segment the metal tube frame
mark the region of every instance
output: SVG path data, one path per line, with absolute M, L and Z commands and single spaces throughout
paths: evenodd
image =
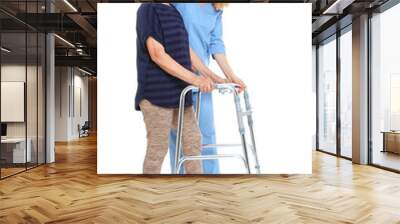
M 260 174 L 260 167 L 258 158 L 257 153 L 255 139 L 253 126 L 252 109 L 249 98 L 249 95 L 246 89 L 244 92 L 244 97 L 246 109 L 247 112 L 250 112 L 247 114 L 248 126 L 250 130 L 251 142 L 251 147 L 255 161 L 255 166 L 257 174 Z
M 178 114 L 178 118 L 175 157 L 175 165 L 172 169 L 172 174 L 179 174 L 184 163 L 191 160 L 214 160 L 224 158 L 236 158 L 242 161 L 246 169 L 247 173 L 251 173 L 248 156 L 248 148 L 251 148 L 255 162 L 255 167 L 257 174 L 260 174 L 260 167 L 256 149 L 251 108 L 248 92 L 244 90 L 244 98 L 246 110 L 242 111 L 239 92 L 237 90 L 238 85 L 230 83 L 225 84 L 216 84 L 214 88 L 223 94 L 227 92 L 233 93 L 235 105 L 237 120 L 239 128 L 239 132 L 241 137 L 241 144 L 213 144 L 203 145 L 202 148 L 223 147 L 242 147 L 243 151 L 243 155 L 237 154 L 227 154 L 207 155 L 189 156 L 185 156 L 182 149 L 183 128 L 184 120 L 185 98 L 190 91 L 197 90 L 198 92 L 195 113 L 195 117 L 199 123 L 201 93 L 196 87 L 192 86 L 185 87 L 180 96 L 180 102 Z M 251 144 L 247 144 L 243 119 L 243 115 L 247 117 L 249 129 L 250 128 Z
M 242 110 L 239 93 L 237 91 L 235 87 L 233 92 L 236 110 L 237 119 L 239 127 L 239 132 L 241 137 L 241 141 L 243 146 L 243 154 L 245 158 L 246 164 L 247 173 L 250 174 L 251 172 L 249 164 L 248 154 L 247 145 L 246 139 L 245 132 L 244 124 L 242 114 Z

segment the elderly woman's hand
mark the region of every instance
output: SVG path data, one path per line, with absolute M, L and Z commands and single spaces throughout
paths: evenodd
M 199 88 L 201 92 L 211 92 L 213 90 L 214 86 L 214 85 L 213 81 L 209 78 L 205 76 L 201 75 L 196 76 L 196 77 L 193 83 L 193 85 Z

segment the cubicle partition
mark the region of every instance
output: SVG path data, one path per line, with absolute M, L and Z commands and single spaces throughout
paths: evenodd
M 22 12 L 14 17 L 13 14 L 9 14 L 5 11 L 0 11 L 0 44 L 1 48 L 0 61 L 0 103 L 1 138 L 0 151 L 0 179 L 5 178 L 45 163 L 45 66 L 46 50 L 45 52 L 46 41 L 45 34 L 39 31 L 20 20 L 16 17 L 23 15 L 23 12 L 35 13 L 44 10 L 40 1 L 29 2 L 27 1 L 21 1 L 18 6 Z M 0 2 L 0 7 L 4 5 Z

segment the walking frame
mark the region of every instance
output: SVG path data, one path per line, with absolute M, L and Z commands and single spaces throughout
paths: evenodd
M 186 87 L 182 92 L 180 96 L 180 100 L 178 117 L 175 157 L 175 166 L 172 171 L 173 174 L 179 174 L 185 162 L 191 160 L 216 160 L 224 158 L 235 158 L 241 160 L 243 163 L 247 173 L 251 175 L 251 172 L 248 154 L 248 148 L 250 148 L 253 154 L 255 163 L 255 169 L 257 174 L 260 174 L 260 168 L 256 148 L 253 127 L 253 122 L 251 106 L 249 100 L 249 96 L 247 90 L 240 94 L 237 89 L 240 86 L 230 83 L 225 84 L 217 84 L 214 86 L 214 90 L 218 90 L 221 94 L 229 93 L 233 95 L 235 106 L 238 125 L 238 130 L 241 137 L 241 144 L 207 144 L 202 146 L 202 149 L 207 148 L 215 148 L 242 147 L 243 151 L 243 154 L 227 154 L 205 155 L 200 155 L 194 156 L 184 155 L 182 148 L 182 143 L 184 120 L 185 98 L 188 93 L 194 90 L 198 91 L 195 113 L 196 120 L 199 121 L 200 107 L 201 93 L 197 87 L 191 86 Z M 246 133 L 243 117 L 247 116 L 248 126 L 250 132 L 251 144 L 247 144 Z M 241 99 L 242 94 L 243 96 L 245 104 L 245 111 L 242 110 Z

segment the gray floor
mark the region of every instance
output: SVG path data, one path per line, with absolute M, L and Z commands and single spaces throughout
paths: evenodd
M 400 172 L 400 155 L 398 154 L 387 152 L 374 151 L 373 156 L 373 164 L 374 164 L 386 167 L 393 169 L 399 170 Z

